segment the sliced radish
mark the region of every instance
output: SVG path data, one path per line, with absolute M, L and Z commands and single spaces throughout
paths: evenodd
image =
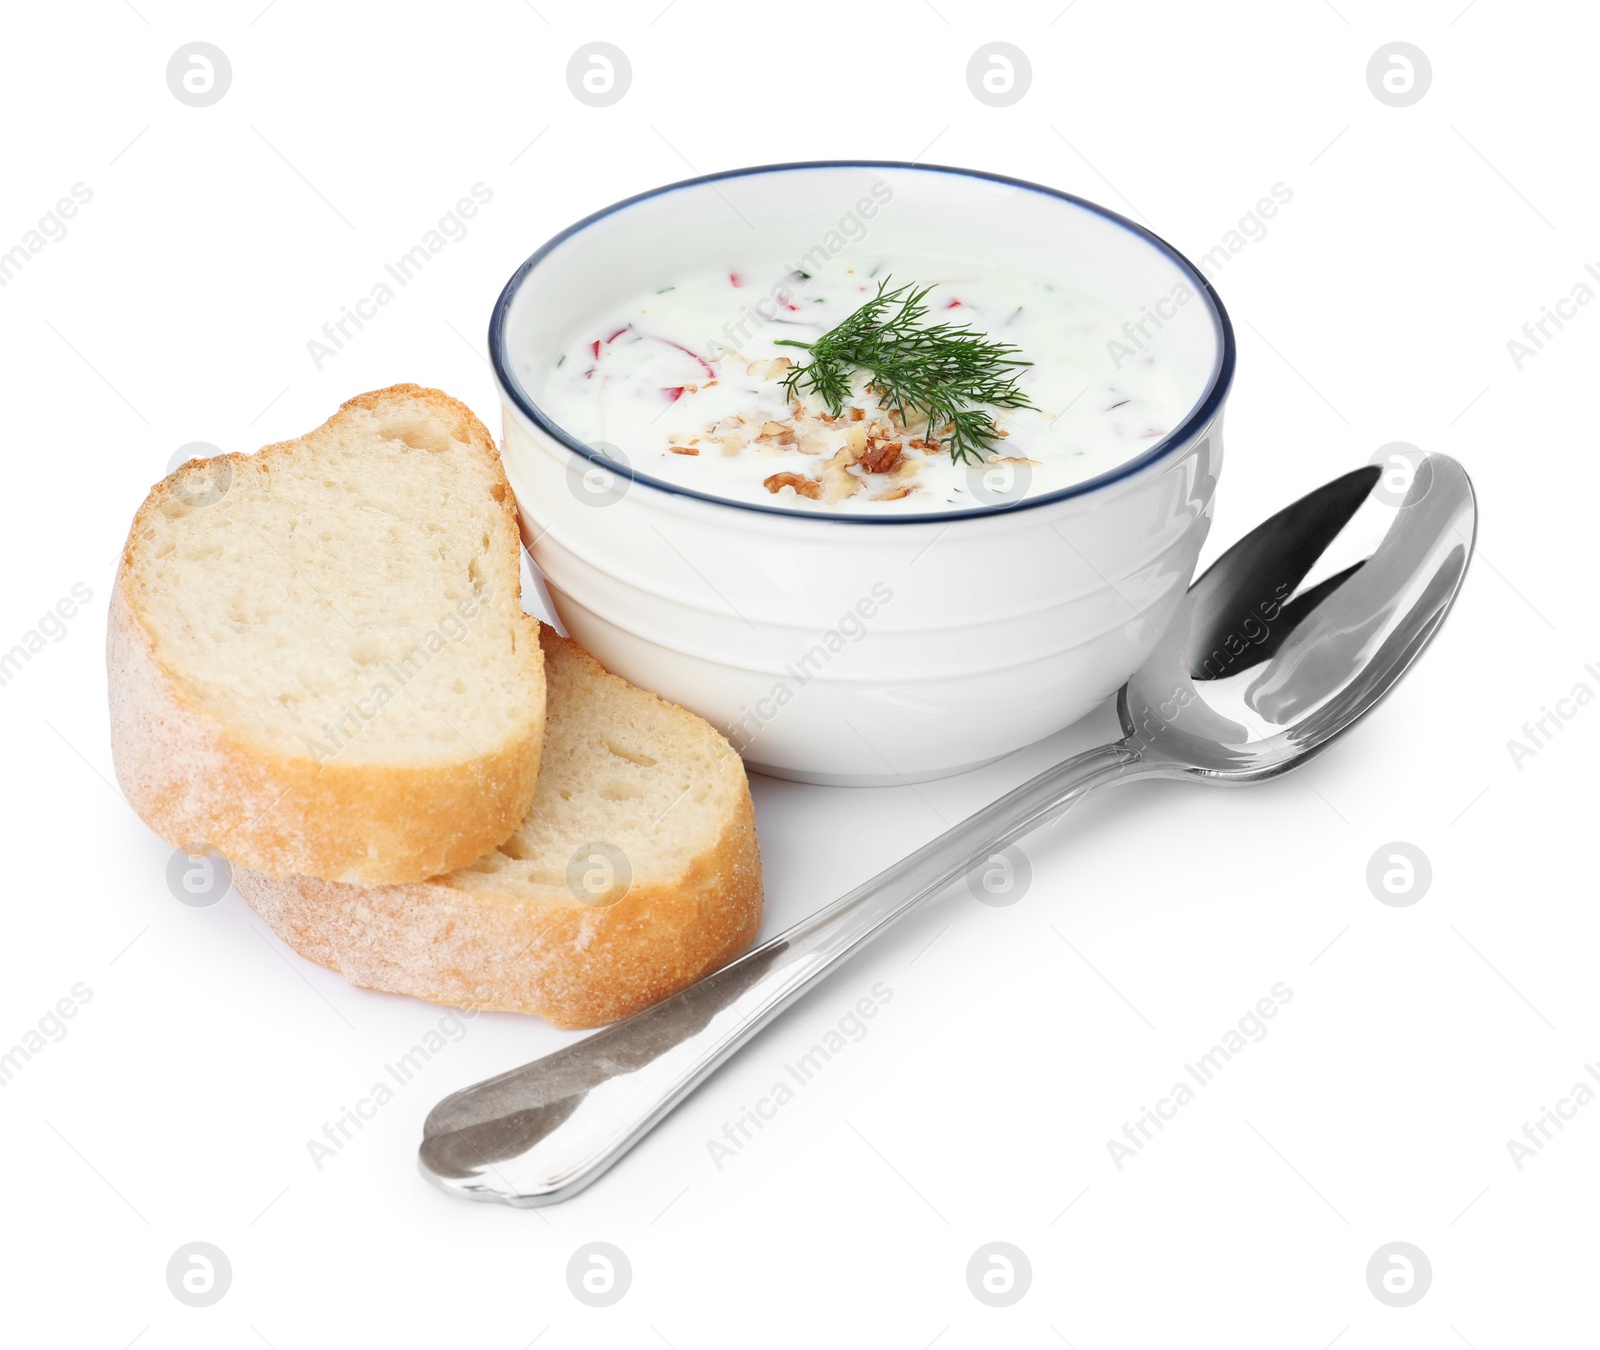
M 708 377 L 714 377 L 715 372 L 707 362 L 690 349 L 678 343 L 666 338 L 657 338 L 657 340 L 682 352 L 696 362 Z

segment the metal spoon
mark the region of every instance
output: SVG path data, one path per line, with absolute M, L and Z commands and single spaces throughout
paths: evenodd
M 831 905 L 674 996 L 560 1051 L 447 1097 L 429 1114 L 420 1151 L 422 1173 L 446 1190 L 470 1198 L 530 1207 L 563 1201 L 594 1181 L 721 1064 L 813 983 L 927 897 L 1101 785 L 1153 777 L 1191 778 L 1219 784 L 1257 783 L 1300 765 L 1378 703 L 1437 632 L 1461 585 L 1472 550 L 1477 510 L 1468 475 L 1450 458 L 1428 455 L 1349 472 L 1278 513 L 1232 547 L 1194 585 L 1157 650 L 1119 693 L 1123 739 L 1073 757 L 1022 785 Z

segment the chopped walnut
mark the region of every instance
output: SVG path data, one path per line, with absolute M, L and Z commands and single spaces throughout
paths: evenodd
M 816 467 L 774 473 L 761 480 L 768 492 L 777 495 L 786 488 L 807 499 L 832 505 L 859 494 L 864 500 L 894 502 L 921 490 L 917 481 L 930 459 L 946 451 L 953 424 L 931 422 L 921 414 L 890 407 L 845 405 L 838 414 L 808 406 L 790 392 L 788 414 L 730 413 L 704 428 L 700 435 L 683 437 L 684 444 L 668 444 L 669 453 L 694 457 L 704 454 L 731 456 L 752 452 L 760 457 L 786 459 L 792 451 L 816 461 Z M 749 375 L 775 380 L 794 367 L 788 357 L 748 362 Z M 991 465 L 1037 462 L 995 454 L 996 444 L 984 458 Z M 740 368 L 730 364 L 723 373 Z
M 795 428 L 790 425 L 769 420 L 761 428 L 754 443 L 759 454 L 769 456 L 783 455 L 788 449 L 796 448 Z
M 873 441 L 858 461 L 866 472 L 873 474 L 885 473 L 893 469 L 901 456 L 902 446 L 900 441 Z
M 829 503 L 840 501 L 858 493 L 863 485 L 862 480 L 850 472 L 850 466 L 855 463 L 857 456 L 848 445 L 839 450 L 822 466 L 822 480 L 826 490 L 826 499 Z
M 785 472 L 772 475 L 764 480 L 763 486 L 771 493 L 777 494 L 785 487 L 791 488 L 799 495 L 815 500 L 822 496 L 822 485 L 819 481 L 791 472 Z
M 715 441 L 719 446 L 723 455 L 730 456 L 738 454 L 744 447 L 747 437 L 745 432 L 743 419 L 736 415 L 727 415 L 706 429 L 706 435 Z

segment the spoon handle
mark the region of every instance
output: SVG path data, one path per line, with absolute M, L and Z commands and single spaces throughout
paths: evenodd
M 1098 786 L 1150 773 L 1131 744 L 1121 741 L 1070 758 L 1015 789 L 825 908 L 669 998 L 548 1056 L 455 1093 L 439 1103 L 426 1119 L 419 1160 L 423 1174 L 446 1189 L 468 1197 L 530 1208 L 566 1199 L 597 1178 L 736 1050 L 822 976 L 926 898 Z

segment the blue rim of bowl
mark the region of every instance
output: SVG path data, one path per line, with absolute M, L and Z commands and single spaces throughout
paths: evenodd
M 1160 236 L 1112 210 L 1072 194 L 1015 177 L 962 167 L 887 160 L 818 160 L 750 166 L 680 180 L 625 198 L 578 220 L 550 238 L 518 267 L 499 295 L 489 322 L 488 343 L 492 367 L 500 388 L 535 426 L 572 452 L 621 477 L 667 493 L 719 506 L 794 519 L 807 519 L 849 524 L 924 524 L 1009 514 L 1088 494 L 1124 480 L 1155 465 L 1214 419 L 1232 384 L 1236 360 L 1235 337 L 1229 316 L 1214 288 L 1194 264 Z M 1003 184 L 1049 196 L 1113 222 L 1161 252 L 1183 272 L 1209 304 L 1220 334 L 1219 355 L 1204 393 L 1178 426 L 1140 455 L 1100 475 L 1049 493 L 1008 503 L 950 511 L 874 515 L 812 512 L 718 496 L 654 477 L 612 460 L 568 433 L 542 411 L 509 369 L 504 334 L 511 304 L 528 274 L 559 246 L 594 223 L 640 203 L 677 191 L 760 174 L 841 168 L 914 171 L 945 174 Z

